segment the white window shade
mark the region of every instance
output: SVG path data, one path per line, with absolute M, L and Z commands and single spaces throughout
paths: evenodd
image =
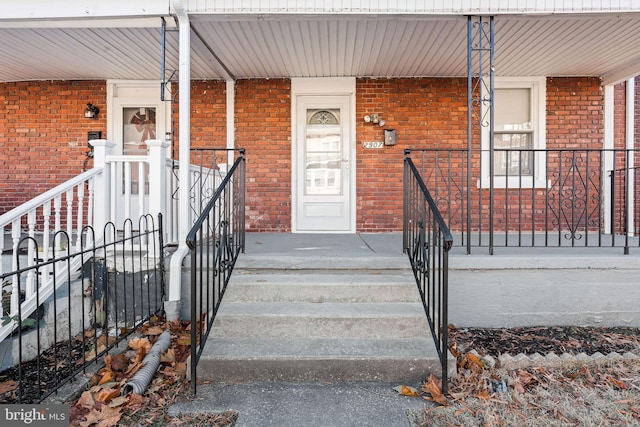
M 495 122 L 494 131 L 500 131 L 523 130 L 532 130 L 531 113 L 531 90 L 528 88 L 512 88 L 508 89 L 496 89 L 494 92 L 494 118 Z

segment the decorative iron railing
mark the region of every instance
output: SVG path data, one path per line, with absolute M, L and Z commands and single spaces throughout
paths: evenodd
M 238 256 L 245 246 L 245 150 L 238 150 L 238 157 L 204 208 L 187 236 L 187 243 L 190 249 L 191 268 L 191 385 L 193 394 L 196 394 L 197 365 L 214 321 Z
M 466 149 L 410 149 L 412 159 L 447 223 L 469 254 L 472 247 L 487 247 L 492 255 L 494 247 L 621 247 L 627 254 L 630 247 L 640 247 L 640 188 L 635 172 L 640 164 L 640 150 L 555 149 L 540 150 L 526 149 L 494 149 L 494 177 L 490 180 L 489 151 L 473 152 L 470 157 Z
M 38 403 L 54 393 L 93 363 L 128 337 L 137 326 L 163 310 L 165 292 L 162 214 L 158 216 L 157 225 L 151 216 L 145 215 L 134 225 L 130 219 L 125 221 L 120 232 L 112 222 L 105 225 L 102 236 L 97 236 L 93 227 L 87 225 L 81 229 L 78 246 L 71 252 L 72 236 L 66 231 L 60 230 L 54 235 L 66 248 L 32 262 L 16 254 L 16 270 L 0 275 L 3 286 L 3 305 L 12 306 L 17 301 L 17 312 L 4 311 L 3 324 L 15 327 L 12 334 L 0 344 L 0 383 L 16 385 L 0 395 L 0 403 Z M 17 244 L 19 249 L 38 244 L 33 236 L 24 236 Z M 26 310 L 28 294 L 33 296 L 31 303 L 36 310 Z M 5 286 L 13 291 L 5 293 Z
M 407 151 L 404 166 L 403 207 L 403 250 L 408 255 L 441 364 L 442 374 L 442 391 L 446 396 L 448 387 L 448 256 L 453 243 L 453 238 L 437 206 Z

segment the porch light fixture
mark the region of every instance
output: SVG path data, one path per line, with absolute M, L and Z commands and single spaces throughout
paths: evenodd
M 371 114 L 373 115 L 368 115 L 364 116 L 364 121 L 367 123 L 372 122 L 370 123 L 377 124 L 381 127 L 385 125 L 385 121 L 381 119 L 380 118 L 378 114 Z
M 96 118 L 97 114 L 99 113 L 99 109 L 95 106 L 90 103 L 88 103 L 86 108 L 84 111 L 84 117 L 93 119 Z

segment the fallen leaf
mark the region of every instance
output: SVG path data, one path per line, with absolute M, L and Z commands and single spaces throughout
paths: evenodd
M 482 390 L 477 393 L 477 397 L 481 399 L 488 399 L 489 397 L 488 392 L 485 388 L 484 390 Z
M 0 383 L 0 394 L 3 394 L 11 391 L 16 389 L 18 386 L 18 382 L 10 380 L 11 381 L 7 381 Z
M 128 402 L 129 399 L 128 396 L 120 396 L 113 399 L 109 402 L 108 406 L 114 408 L 122 405 Z
M 478 374 L 482 374 L 484 371 L 484 366 L 481 360 L 475 355 L 471 353 L 467 353 L 469 354 L 465 354 L 460 363 L 460 368 L 467 369 L 472 372 Z
M 112 370 L 111 366 L 112 356 L 108 354 L 104 357 L 105 368 L 106 366 L 107 370 Z
M 565 342 L 565 345 L 570 348 L 575 349 L 579 348 L 583 345 L 580 342 L 574 339 L 575 340 L 569 340 Z
M 141 362 L 137 362 L 130 365 L 126 372 L 123 374 L 127 377 L 131 377 L 140 369 L 144 366 Z
M 101 346 L 106 348 L 108 346 L 115 343 L 116 341 L 116 337 L 112 336 L 105 335 L 101 335 L 98 339 L 97 342 L 99 347 Z
M 108 382 L 111 382 L 115 380 L 116 375 L 114 371 L 108 371 L 104 373 L 102 377 L 98 383 L 99 386 Z
M 111 362 L 111 369 L 117 372 L 122 372 L 126 370 L 129 364 L 126 355 L 127 354 L 121 353 L 112 357 Z
M 97 396 L 97 400 L 104 403 L 107 403 L 114 398 L 120 395 L 120 391 L 117 389 L 110 388 L 106 388 L 99 392 Z
M 164 331 L 165 330 L 158 326 L 152 326 L 142 331 L 143 334 L 145 335 L 152 336 L 156 336 L 162 334 Z
M 623 390 L 627 390 L 628 389 L 627 385 L 623 382 L 613 377 L 609 377 L 609 379 L 614 385 Z
M 132 363 L 140 363 L 145 357 L 147 353 L 147 351 L 145 347 L 141 347 L 137 352 L 136 356 L 132 359 Z
M 427 391 L 429 392 L 433 400 L 441 405 L 446 406 L 449 404 L 446 398 L 442 393 L 440 387 L 436 383 L 435 377 L 431 374 L 425 386 Z
M 134 338 L 129 341 L 129 347 L 136 350 L 145 349 L 145 352 L 148 352 L 151 348 L 151 344 L 148 338 Z
M 86 415 L 86 421 L 79 424 L 83 427 L 88 427 L 96 423 L 99 427 L 108 427 L 117 425 L 122 415 L 119 409 L 115 408 L 110 408 L 109 406 L 103 405 L 100 410 L 94 409 Z
M 95 402 L 93 398 L 92 393 L 89 391 L 84 391 L 78 400 L 75 406 L 81 407 L 83 408 L 90 409 L 94 407 L 95 406 Z
M 161 354 L 161 363 L 174 363 L 175 361 L 175 350 L 171 348 L 168 348 L 166 352 Z
M 451 342 L 449 346 L 449 350 L 454 357 L 457 358 L 462 355 L 462 353 L 458 348 L 457 344 L 454 340 L 453 342 Z
M 409 386 L 404 385 L 400 385 L 392 388 L 401 395 L 406 396 L 417 396 L 419 395 L 418 391 L 414 388 Z
M 129 401 L 126 407 L 128 412 L 134 413 L 140 409 L 147 404 L 148 398 L 143 395 L 133 393 L 129 393 L 128 398 L 129 396 Z
M 175 363 L 174 369 L 175 369 L 177 373 L 179 373 L 181 377 L 185 377 L 187 372 L 187 365 L 185 362 Z
M 176 344 L 179 345 L 187 345 L 187 346 L 191 345 L 191 337 L 190 333 L 188 334 L 183 334 L 179 337 L 176 340 Z
M 513 385 L 514 389 L 514 391 L 518 394 L 524 394 L 525 392 L 524 388 L 522 384 L 518 378 L 516 378 Z

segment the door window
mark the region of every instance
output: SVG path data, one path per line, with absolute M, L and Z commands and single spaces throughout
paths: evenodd
M 123 107 L 123 155 L 147 155 L 147 149 L 146 141 L 152 139 L 156 139 L 156 111 L 155 107 Z M 131 194 L 137 194 L 141 186 L 140 179 L 140 167 L 144 167 L 143 164 L 131 163 L 131 169 L 130 188 Z M 144 194 L 148 194 L 148 169 L 143 172 L 144 180 L 143 184 L 144 188 Z M 123 174 L 123 184 L 125 179 Z
M 340 117 L 340 109 L 307 109 L 305 156 L 305 195 L 342 195 L 342 147 Z

